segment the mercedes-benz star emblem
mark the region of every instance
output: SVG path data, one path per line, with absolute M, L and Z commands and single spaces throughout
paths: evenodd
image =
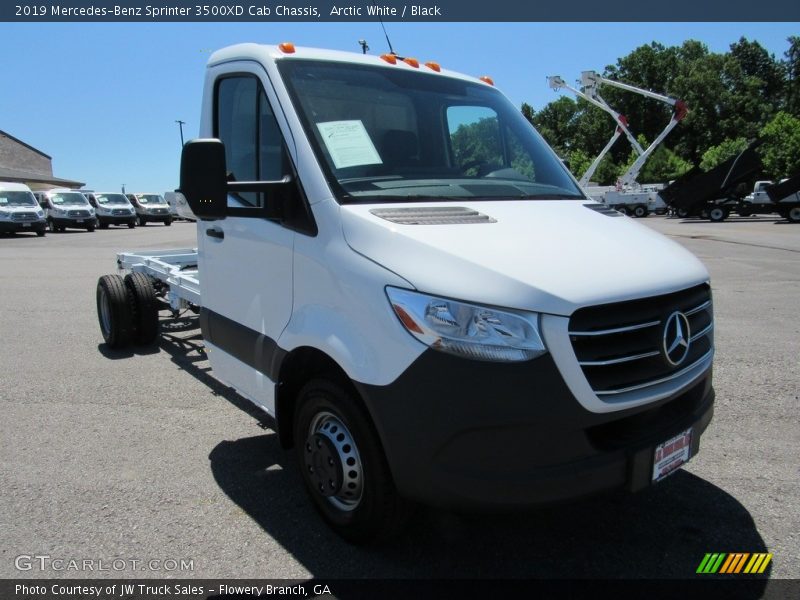
M 683 362 L 688 354 L 691 342 L 690 327 L 687 317 L 682 312 L 676 311 L 669 316 L 666 321 L 663 332 L 663 350 L 666 361 L 673 367 L 678 366 Z

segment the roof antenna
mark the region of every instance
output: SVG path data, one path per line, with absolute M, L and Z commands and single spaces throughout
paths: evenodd
M 396 56 L 397 54 L 393 49 L 392 45 L 387 32 L 381 16 L 382 15 L 378 14 L 378 18 L 381 25 L 386 38 L 387 43 L 391 54 Z
M 361 38 L 358 42 L 362 49 L 362 54 L 366 54 L 369 49 L 370 49 L 366 40 Z

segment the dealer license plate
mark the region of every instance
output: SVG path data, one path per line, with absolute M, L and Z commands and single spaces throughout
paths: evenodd
M 655 447 L 653 466 L 653 474 L 652 478 L 654 482 L 659 481 L 676 471 L 679 467 L 688 462 L 691 456 L 691 449 L 692 429 L 690 428 Z

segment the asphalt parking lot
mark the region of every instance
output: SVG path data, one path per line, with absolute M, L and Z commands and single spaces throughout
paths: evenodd
M 716 319 L 716 412 L 699 454 L 686 468 L 649 491 L 631 496 L 616 495 L 564 506 L 510 515 L 458 515 L 422 509 L 404 536 L 392 545 L 375 548 L 350 547 L 328 531 L 305 498 L 291 455 L 281 450 L 274 433 L 260 429 L 243 400 L 211 379 L 199 332 L 192 320 L 165 333 L 158 345 L 135 353 L 106 350 L 96 320 L 95 287 L 98 276 L 114 271 L 116 251 L 195 245 L 195 226 L 189 223 L 32 236 L 0 236 L 0 487 L 1 577 L 220 577 L 261 578 L 606 577 L 691 578 L 706 552 L 772 552 L 771 578 L 797 578 L 800 574 L 800 491 L 798 401 L 800 390 L 800 228 L 768 218 L 733 219 L 721 224 L 651 217 L 640 222 L 667 234 L 699 256 L 712 273 Z M 46 555 L 65 559 L 192 560 L 191 571 L 142 570 L 131 563 L 118 572 L 17 570 L 18 555 Z M 595 258 L 625 264 L 625 256 L 605 256 L 597 248 Z

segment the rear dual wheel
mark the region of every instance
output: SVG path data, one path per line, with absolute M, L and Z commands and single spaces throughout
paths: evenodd
M 96 296 L 98 318 L 102 335 L 107 345 L 112 348 L 121 348 L 133 343 L 137 345 L 146 345 L 152 343 L 158 335 L 158 301 L 150 278 L 142 273 L 135 272 L 126 275 L 124 279 L 118 275 L 104 275 L 98 281 Z

